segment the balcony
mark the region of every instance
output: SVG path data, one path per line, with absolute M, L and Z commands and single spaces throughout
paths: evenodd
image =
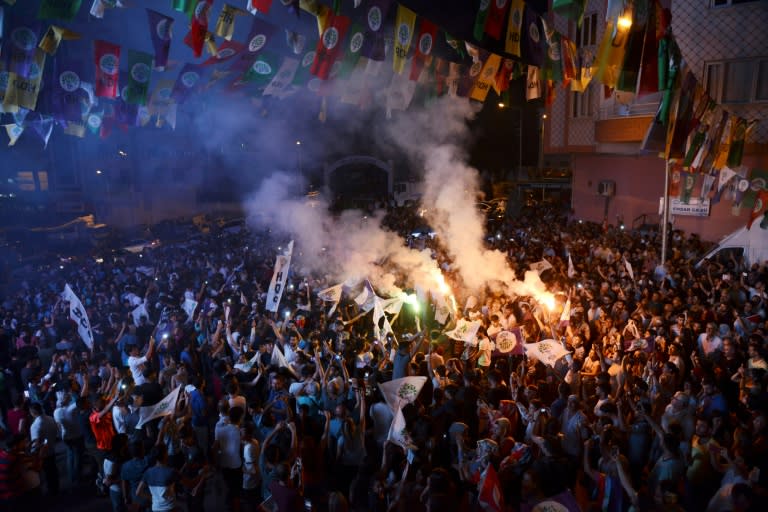
M 599 108 L 598 119 L 595 125 L 595 141 L 599 144 L 612 144 L 635 143 L 641 142 L 646 134 L 649 125 L 656 113 L 659 103 L 654 96 L 639 102 L 632 101 L 625 103 L 613 101 L 606 102 Z

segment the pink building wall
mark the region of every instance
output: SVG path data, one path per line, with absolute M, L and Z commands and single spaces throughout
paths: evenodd
M 648 214 L 648 223 L 659 223 L 659 198 L 663 196 L 665 167 L 662 159 L 652 156 L 573 154 L 572 200 L 576 218 L 597 222 L 602 222 L 605 217 L 605 197 L 598 195 L 597 190 L 599 181 L 610 180 L 616 182 L 616 194 L 609 199 L 607 217 L 609 223 L 616 224 L 618 216 L 622 216 L 626 227 L 631 227 L 634 219 L 643 214 Z M 750 213 L 743 210 L 736 217 L 731 212 L 732 202 L 721 202 L 712 206 L 709 217 L 675 216 L 673 227 L 689 233 L 697 233 L 704 240 L 717 241 L 725 235 L 746 224 Z M 749 167 L 768 168 L 768 155 L 746 156 L 743 163 Z M 694 195 L 699 194 L 696 188 Z

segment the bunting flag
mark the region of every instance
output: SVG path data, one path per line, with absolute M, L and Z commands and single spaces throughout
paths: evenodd
M 390 408 L 394 412 L 408 404 L 414 403 L 420 392 L 427 380 L 425 376 L 410 376 L 384 382 L 377 385 L 386 403 Z
M 508 90 L 513 70 L 515 65 L 515 61 L 505 58 L 499 68 L 493 83 L 493 87 L 497 95 L 502 96 L 503 93 Z
M 285 58 L 272 79 L 264 90 L 263 96 L 267 96 L 284 97 L 284 95 L 289 89 L 297 71 L 299 66 L 299 59 Z
M 81 86 L 83 76 L 82 67 L 83 63 L 78 59 L 66 60 L 59 58 L 53 61 L 53 70 L 50 76 L 49 94 L 52 112 L 57 119 L 69 121 L 82 121 L 82 109 L 88 104 L 88 94 Z
M 412 80 L 418 80 L 425 65 L 429 64 L 437 32 L 437 26 L 428 20 L 422 19 L 420 25 L 419 33 L 413 55 L 409 79 Z
M 575 42 L 562 35 L 561 37 L 561 54 L 562 64 L 563 82 L 564 86 L 568 86 L 571 82 L 573 80 L 577 78 L 577 48 Z
M 223 63 L 231 59 L 245 51 L 246 47 L 244 44 L 236 41 L 225 41 L 218 47 L 217 55 L 209 58 L 200 65 L 204 67 Z
M 764 189 L 760 189 L 758 193 L 751 211 L 749 220 L 747 224 L 747 230 L 751 229 L 751 226 L 756 219 L 761 216 L 764 215 L 768 208 L 768 190 Z
M 299 0 L 300 9 L 312 14 L 316 19 L 318 31 L 318 37 L 321 37 L 327 25 L 329 15 L 333 13 L 337 14 L 332 11 L 330 7 L 319 2 L 319 0 Z
M 540 75 L 538 67 L 529 64 L 527 68 L 526 89 L 526 99 L 529 101 L 540 98 L 542 93 Z
M 505 510 L 503 496 L 501 489 L 501 485 L 498 476 L 492 463 L 489 463 L 486 468 L 478 485 L 479 492 L 478 495 L 478 502 L 483 510 L 487 512 L 502 512 Z
M 637 94 L 639 97 L 658 92 L 659 88 L 659 42 L 656 36 L 656 26 L 658 19 L 657 0 L 651 0 L 651 7 L 648 13 L 648 20 L 646 24 L 646 28 L 640 65 L 640 73 Z
M 62 40 L 76 40 L 81 38 L 81 35 L 77 33 L 61 27 L 51 25 L 41 39 L 38 48 L 42 50 L 52 57 L 56 52 Z
M 157 82 L 153 91 L 150 96 L 147 106 L 147 110 L 150 115 L 162 118 L 167 115 L 171 104 L 173 104 L 173 93 L 175 82 L 174 80 L 162 79 Z M 138 109 L 135 109 L 134 120 L 135 121 L 136 114 L 138 114 Z
M 120 46 L 97 39 L 94 43 L 94 61 L 96 70 L 95 77 L 95 95 L 99 97 L 115 98 L 117 96 L 120 53 Z
M 637 87 L 639 76 L 643 51 L 645 42 L 646 28 L 648 20 L 648 0 L 641 0 L 633 3 L 634 8 L 633 12 L 632 23 L 628 30 L 627 38 L 623 60 L 619 68 L 619 74 L 616 86 L 617 90 L 635 93 Z
M 490 2 L 490 6 L 484 28 L 485 33 L 495 40 L 500 40 L 502 37 L 502 33 L 504 26 L 505 17 L 510 6 L 510 0 L 494 0 Z
M 727 165 L 727 158 L 730 151 L 730 147 L 732 135 L 733 135 L 732 126 L 735 120 L 735 116 L 729 114 L 727 111 L 723 110 L 723 115 L 721 119 L 720 134 L 716 141 L 716 150 L 712 165 L 713 169 L 720 169 Z
M 128 57 L 129 75 L 128 84 L 122 96 L 127 104 L 140 105 L 146 104 L 148 92 L 148 88 L 151 75 L 153 57 L 149 54 L 132 50 L 129 50 Z
M 491 4 L 494 0 L 480 0 L 477 12 L 475 18 L 473 33 L 474 38 L 478 41 L 482 41 L 485 31 L 485 27 Z
M 277 311 L 287 280 L 293 248 L 293 240 L 288 245 L 285 251 L 281 254 L 277 255 L 273 274 L 268 291 L 265 305 L 265 309 L 273 313 Z
M 154 66 L 159 70 L 163 70 L 167 64 L 172 36 L 172 28 L 174 21 L 172 17 L 164 15 L 151 9 L 147 9 L 149 30 L 154 50 Z
M 747 177 L 750 170 L 743 166 L 737 169 L 737 177 L 734 179 L 729 187 L 730 197 L 733 201 L 735 205 L 743 206 L 742 201 L 745 195 L 750 189 L 750 181 Z
M 12 107 L 18 107 L 32 111 L 36 109 L 37 101 L 44 69 L 46 54 L 41 50 L 35 48 L 35 54 L 31 63 L 27 66 L 27 71 L 26 75 L 21 75 L 14 72 L 9 72 L 7 76 L 7 83 L 3 100 L 3 109 L 8 112 L 16 109 Z
M 685 145 L 690 129 L 690 123 L 693 116 L 693 110 L 694 98 L 696 90 L 697 82 L 693 73 L 689 70 L 685 74 L 678 92 L 677 100 L 670 114 L 668 127 L 667 144 L 665 155 L 666 159 L 683 159 L 685 155 Z
M 681 171 L 680 174 L 682 189 L 680 195 L 680 200 L 685 204 L 689 204 L 695 184 L 696 180 L 696 175 L 686 171 Z
M 249 6 L 249 10 L 253 10 L 253 11 L 262 13 L 263 14 L 268 14 L 271 8 L 272 2 L 274 0 L 247 0 Z
M 38 13 L 38 18 L 43 19 L 58 19 L 66 21 L 72 21 L 77 14 L 81 6 L 82 0 L 42 0 Z
M 715 180 L 715 176 L 711 174 L 706 174 L 703 179 L 702 186 L 700 192 L 700 199 L 704 200 L 708 198 L 712 192 Z
M 96 112 L 92 111 L 85 115 L 85 124 L 88 129 L 94 134 L 99 134 L 103 123 L 103 111 Z
M 269 52 L 260 52 L 249 69 L 236 84 L 245 84 L 254 85 L 260 88 L 265 87 L 269 84 L 276 75 L 279 61 L 277 56 Z
M 174 10 L 184 13 L 191 19 L 195 13 L 196 0 L 172 0 L 172 6 Z
M 121 0 L 94 0 L 91 6 L 90 13 L 93 16 L 99 19 L 103 18 L 106 10 L 113 8 L 123 8 L 124 6 Z
M 213 0 L 198 0 L 193 15 L 190 28 L 190 36 L 189 43 L 193 51 L 194 56 L 197 58 L 201 57 L 204 44 L 208 33 L 209 15 L 212 5 Z
M 247 14 L 247 12 L 225 3 L 218 17 L 214 33 L 218 36 L 223 38 L 228 41 L 231 40 L 234 34 L 236 17 L 238 16 Z
M 604 36 L 598 50 L 597 59 L 597 67 L 594 77 L 605 86 L 612 88 L 616 88 L 618 81 L 621 68 L 626 52 L 626 47 L 629 34 L 630 28 L 623 24 L 619 24 L 609 20 L 605 28 Z
M 747 120 L 738 117 L 733 120 L 731 140 L 727 158 L 727 165 L 730 167 L 735 167 L 740 165 L 743 157 L 744 146 L 746 139 L 754 126 L 756 125 L 757 121 L 748 122 Z
M 341 299 L 343 284 L 337 284 L 337 285 L 326 288 L 318 292 L 318 297 L 325 302 L 332 302 L 332 305 L 330 309 L 327 314 L 327 317 L 331 317 L 336 309 Z
M 291 85 L 300 86 L 302 87 L 308 83 L 312 76 L 311 72 L 312 66 L 316 56 L 315 45 L 311 49 L 304 53 L 298 67 Z
M 576 270 L 573 263 L 570 252 L 569 251 L 568 258 L 568 265 L 567 274 L 569 278 L 573 278 L 576 274 Z
M 374 61 L 383 61 L 385 58 L 385 41 L 382 30 L 383 26 L 393 0 L 369 0 L 366 4 L 366 30 L 362 52 L 362 56 Z
M 415 12 L 398 3 L 397 17 L 396 18 L 394 38 L 395 40 L 393 60 L 393 69 L 395 73 L 399 74 L 403 72 L 407 56 L 412 42 L 416 16 Z
M 551 30 L 547 30 L 546 34 L 547 50 L 545 69 L 545 78 L 556 83 L 563 83 L 563 65 L 561 51 L 562 43 L 560 34 Z M 555 91 L 554 87 L 550 87 L 547 91 Z
M 144 406 L 139 408 L 139 421 L 136 426 L 136 428 L 140 428 L 148 422 L 157 418 L 174 415 L 179 394 L 181 390 L 181 385 L 179 385 L 159 402 L 157 404 L 150 406 Z
M 92 351 L 94 344 L 94 339 L 87 313 L 80 300 L 68 284 L 65 284 L 65 288 L 61 298 L 69 303 L 70 307 L 70 317 L 77 325 L 79 335 L 88 348 Z
M 758 197 L 761 192 L 768 189 L 768 171 L 755 168 L 750 171 L 749 180 L 745 180 L 748 184 L 746 188 L 743 192 L 743 196 L 739 202 L 741 207 L 751 210 L 753 210 Z M 740 188 L 744 188 L 742 185 Z
M 14 123 L 15 124 L 9 124 L 3 125 L 9 138 L 8 146 L 14 146 L 18 139 L 20 137 L 24 130 L 23 126 L 18 125 Z
M 505 51 L 510 54 L 519 57 L 521 56 L 521 42 L 522 28 L 525 5 L 524 0 L 511 0 L 511 3 L 505 40 Z
M 272 37 L 275 31 L 275 26 L 264 21 L 258 18 L 254 18 L 253 23 L 247 41 L 247 46 L 248 52 L 242 57 L 250 61 L 253 55 L 261 51 Z
M 395 412 L 393 419 L 388 432 L 387 439 L 388 441 L 401 447 L 406 451 L 418 449 L 413 441 L 411 436 L 407 430 L 404 416 L 400 407 Z
M 278 367 L 279 368 L 284 368 L 290 372 L 296 379 L 299 379 L 298 375 L 294 369 L 287 361 L 283 353 L 277 343 L 273 348 L 270 361 L 270 364 Z
M 532 66 L 539 68 L 544 65 L 546 52 L 545 45 L 545 33 L 541 19 L 537 12 L 526 4 L 525 6 L 523 19 L 521 48 L 523 61 Z
M 552 0 L 552 11 L 560 16 L 570 20 L 576 22 L 577 26 L 581 28 L 582 21 L 586 6 L 587 0 Z
M 186 63 L 180 72 L 174 85 L 171 96 L 177 104 L 182 104 L 187 100 L 191 93 L 195 91 L 201 84 L 202 71 L 197 65 Z
M 445 333 L 449 338 L 465 342 L 465 343 L 474 341 L 476 337 L 478 330 L 482 323 L 480 320 L 470 321 L 463 319 L 458 319 L 456 326 L 453 330 Z
M 526 343 L 524 347 L 527 357 L 535 359 L 550 367 L 554 367 L 558 359 L 559 359 L 569 353 L 562 345 L 561 343 L 552 339 L 548 339 L 535 343 Z
M 494 54 L 490 54 L 483 65 L 479 75 L 477 78 L 470 94 L 470 98 L 482 102 L 484 102 L 490 89 L 493 87 L 496 75 L 501 64 L 501 56 Z
M 35 23 L 30 23 L 13 28 L 3 41 L 3 47 L 1 53 L 4 57 L 7 67 L 7 71 L 21 77 L 28 78 L 34 63 L 36 62 L 35 56 L 38 49 L 38 35 L 40 31 L 39 25 Z
M 349 31 L 348 46 L 344 58 L 341 62 L 341 66 L 338 73 L 338 78 L 348 78 L 357 64 L 360 58 L 365 39 L 365 31 L 361 25 L 354 23 Z
M 64 121 L 64 125 L 63 132 L 67 135 L 83 138 L 85 134 L 85 125 L 80 122 L 74 122 Z
M 679 198 L 681 192 L 682 168 L 678 165 L 673 165 L 670 170 L 669 179 L 669 187 L 668 192 L 670 197 Z
M 326 22 L 326 27 L 321 38 L 317 43 L 315 56 L 310 71 L 312 75 L 316 76 L 322 80 L 328 80 L 331 70 L 342 49 L 342 43 L 350 24 L 350 19 L 347 17 L 330 13 Z

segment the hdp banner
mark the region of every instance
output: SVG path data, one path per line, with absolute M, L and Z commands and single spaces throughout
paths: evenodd
M 198 0 L 194 12 L 190 27 L 191 45 L 195 57 L 200 57 L 202 54 L 202 49 L 208 33 L 209 15 L 212 5 L 213 0 Z
M 500 331 L 494 338 L 494 344 L 495 346 L 494 355 L 520 355 L 524 354 L 523 347 L 524 342 L 521 329 L 517 327 L 509 330 Z
M 96 70 L 95 75 L 95 95 L 99 97 L 115 98 L 117 96 L 120 53 L 120 46 L 97 39 L 94 43 L 94 61 Z
M 175 82 L 176 81 L 165 79 L 157 81 L 151 95 L 147 107 L 149 114 L 159 118 L 167 116 L 171 104 L 173 104 L 173 93 Z
M 385 58 L 385 40 L 382 32 L 382 28 L 390 8 L 392 0 L 370 0 L 366 5 L 366 21 L 367 25 L 364 43 L 362 51 L 362 56 L 375 61 L 383 61 Z
M 349 31 L 349 35 L 346 52 L 344 58 L 341 63 L 341 67 L 338 73 L 338 78 L 347 78 L 351 73 L 357 64 L 360 58 L 365 39 L 365 31 L 362 26 L 354 23 Z
M 407 404 L 414 403 L 420 392 L 426 382 L 427 378 L 423 376 L 409 376 L 377 384 L 386 403 L 393 412 Z
M 77 33 L 61 27 L 51 25 L 41 39 L 37 47 L 51 56 L 54 56 L 62 40 L 73 40 L 80 39 L 81 35 Z
M 188 98 L 201 84 L 202 70 L 197 66 L 193 64 L 187 63 L 181 70 L 174 85 L 171 96 L 177 104 L 183 104 Z
M 172 17 L 164 15 L 151 9 L 147 9 L 149 29 L 154 50 L 154 63 L 155 67 L 161 70 L 167 65 L 168 58 L 172 35 L 172 28 L 174 21 Z
M 77 14 L 81 6 L 82 0 L 42 0 L 38 13 L 38 17 L 42 19 L 60 19 L 66 21 L 71 21 Z
M 469 321 L 465 319 L 459 319 L 457 322 L 456 327 L 451 331 L 444 333 L 450 338 L 456 340 L 465 342 L 465 343 L 474 341 L 478 331 L 482 323 L 480 320 Z
M 284 58 L 284 59 L 275 75 L 264 90 L 263 95 L 281 97 L 289 89 L 297 71 L 299 66 L 299 60 L 292 58 Z
M 409 79 L 412 80 L 418 80 L 424 65 L 429 62 L 437 33 L 437 25 L 426 19 L 422 19 L 420 26 L 419 33 L 414 51 Z
M 487 20 L 490 8 L 491 2 L 496 0 L 480 0 L 479 6 L 476 15 L 474 24 L 473 35 L 477 41 L 482 41 L 484 35 L 486 22 Z
M 748 182 L 748 187 L 743 196 L 739 204 L 744 208 L 752 210 L 754 208 L 756 200 L 761 192 L 768 189 L 768 171 L 755 168 L 751 170 Z
M 64 61 L 61 57 L 53 60 L 53 71 L 50 75 L 51 83 L 49 90 L 52 112 L 56 118 L 69 121 L 82 121 L 82 107 L 88 100 L 88 94 L 81 86 L 81 82 L 84 76 L 82 69 L 83 65 L 82 61 L 73 59 Z
M 479 75 L 477 78 L 470 94 L 470 98 L 482 102 L 484 102 L 490 89 L 493 87 L 498 69 L 501 65 L 501 56 L 491 53 L 483 65 Z
M 87 313 L 80 300 L 68 284 L 65 284 L 65 288 L 61 298 L 70 303 L 70 317 L 77 325 L 78 333 L 89 349 L 93 349 L 94 343 L 93 335 Z
M 287 281 L 293 249 L 293 241 L 291 241 L 283 253 L 277 255 L 273 274 L 269 287 L 266 299 L 265 310 L 272 312 L 277 312 L 282 295 Z
M 645 29 L 645 35 L 643 45 L 642 55 L 640 63 L 640 71 L 639 82 L 637 92 L 638 96 L 642 96 L 654 93 L 659 90 L 659 79 L 658 75 L 659 71 L 659 41 L 656 36 L 656 28 L 659 13 L 656 7 L 659 2 L 653 1 L 651 7 L 648 12 L 648 18 Z
M 342 43 L 350 24 L 350 18 L 332 13 L 328 15 L 325 29 L 320 39 L 317 44 L 315 57 L 310 70 L 312 74 L 323 80 L 328 79 L 333 65 L 342 49 Z
M 498 40 L 501 39 L 504 22 L 507 11 L 510 6 L 510 0 L 492 0 L 484 28 L 485 33 L 494 39 Z
M 505 39 L 505 51 L 510 54 L 521 57 L 521 47 L 522 27 L 524 14 L 525 4 L 524 0 L 511 0 L 510 11 L 508 20 L 507 31 Z
M 587 0 L 552 0 L 552 10 L 558 15 L 576 22 L 579 27 L 581 26 L 584 13 L 586 6 Z
M 24 25 L 13 28 L 3 42 L 2 54 L 5 58 L 8 71 L 22 77 L 28 77 L 32 66 L 35 61 L 35 57 L 38 46 L 38 35 L 40 31 L 39 25 L 35 23 L 26 23 Z
M 535 67 L 539 68 L 543 66 L 546 52 L 545 34 L 541 18 L 538 13 L 526 4 L 523 17 L 521 49 L 523 61 Z
M 166 416 L 171 416 L 175 413 L 176 405 L 181 388 L 181 385 L 179 385 L 159 402 L 152 406 L 144 406 L 139 408 L 139 421 L 136 428 L 140 428 L 146 423 L 154 419 Z
M 196 0 L 172 0 L 172 6 L 174 10 L 184 13 L 191 19 L 194 14 L 196 4 Z
M 393 61 L 393 68 L 394 72 L 399 74 L 403 72 L 407 56 L 412 42 L 416 16 L 414 12 L 402 5 L 398 5 L 394 36 L 395 42 Z
M 247 14 L 246 11 L 232 6 L 228 4 L 224 4 L 217 20 L 216 26 L 214 31 L 216 35 L 223 38 L 228 41 L 231 40 L 234 34 L 235 24 L 235 20 L 237 16 Z
M 561 343 L 552 339 L 548 339 L 537 343 L 528 343 L 524 344 L 524 349 L 527 356 L 538 360 L 546 365 L 552 367 L 556 364 L 557 360 L 569 353 L 562 345 Z
M 129 79 L 126 92 L 124 99 L 127 104 L 143 105 L 147 103 L 148 88 L 151 75 L 153 56 L 147 53 L 129 50 L 128 57 L 129 75 Z
M 248 70 L 237 83 L 239 85 L 244 84 L 255 85 L 259 87 L 265 86 L 271 82 L 277 71 L 279 60 L 277 56 L 269 52 L 260 52 Z
M 540 74 L 540 69 L 537 67 L 529 64 L 527 68 L 526 87 L 526 99 L 529 101 L 540 98 L 542 93 Z
M 10 112 L 14 106 L 23 108 L 29 110 L 35 110 L 45 63 L 46 54 L 42 50 L 36 49 L 32 61 L 27 67 L 27 72 L 25 77 L 14 72 L 8 72 L 7 84 L 3 101 L 3 109 Z

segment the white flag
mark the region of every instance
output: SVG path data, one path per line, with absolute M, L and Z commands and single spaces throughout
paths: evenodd
M 737 173 L 729 167 L 725 166 L 721 168 L 719 175 L 718 185 L 717 189 L 719 193 Z
M 568 260 L 568 267 L 567 274 L 569 278 L 573 278 L 576 274 L 576 272 L 571 256 L 570 252 L 569 251 Z
M 271 356 L 270 364 L 289 370 L 294 376 L 298 378 L 295 371 L 287 361 L 284 355 L 280 349 L 276 344 L 273 349 Z
M 559 320 L 559 326 L 562 327 L 569 325 L 571 313 L 571 301 L 569 297 L 565 304 Z
M 481 325 L 481 320 L 470 321 L 463 319 L 459 319 L 456 326 L 453 330 L 446 333 L 447 336 L 453 339 L 466 342 L 470 342 L 474 340 L 478 330 Z
M 263 96 L 280 96 L 286 89 L 290 87 L 293 81 L 300 64 L 298 59 L 285 58 L 278 71 L 262 93 Z
M 277 256 L 274 271 L 267 296 L 265 309 L 272 312 L 277 312 L 284 288 L 286 284 L 291 260 L 293 245 L 292 240 L 284 253 Z
M 398 408 L 390 425 L 387 439 L 395 444 L 401 446 L 404 450 L 413 449 L 417 449 L 411 437 L 406 428 L 406 424 L 405 419 L 402 413 L 402 409 Z
M 425 376 L 411 376 L 393 380 L 378 384 L 380 390 L 386 402 L 392 411 L 396 412 L 403 406 L 409 403 L 413 403 L 416 399 L 427 379 Z
M 628 274 L 632 280 L 633 281 L 635 280 L 634 275 L 633 269 L 630 262 L 625 258 L 624 259 L 624 263 L 626 270 Z
M 451 312 L 451 310 L 448 305 L 448 301 L 444 295 L 437 293 L 433 295 L 433 303 L 435 307 L 434 319 L 438 324 L 444 325 L 448 318 Z
M 530 270 L 537 272 L 540 276 L 544 272 L 553 268 L 553 267 L 549 261 L 545 259 L 543 259 L 537 262 L 529 264 Z
M 137 306 L 131 313 L 134 323 L 134 325 L 138 327 L 140 324 L 140 320 L 141 316 L 147 317 L 148 319 L 149 315 L 146 308 L 146 304 L 147 303 L 143 302 Z
M 251 370 L 254 365 L 256 365 L 260 355 L 260 353 L 256 353 L 252 358 L 244 363 L 238 363 L 234 365 L 234 368 L 243 372 L 247 373 Z
M 192 321 L 194 312 L 198 306 L 198 302 L 194 300 L 189 298 L 185 298 L 182 308 L 188 316 L 188 321 Z
M 326 302 L 331 302 L 333 303 L 330 309 L 327 314 L 328 318 L 332 315 L 336 309 L 340 301 L 342 294 L 342 284 L 338 284 L 327 288 L 318 292 L 318 298 Z
M 156 418 L 172 415 L 174 414 L 179 393 L 181 389 L 181 384 L 175 388 L 175 389 L 159 402 L 153 406 L 140 407 L 139 411 L 140 415 L 140 419 L 136 428 L 140 428 L 146 423 Z
M 366 278 L 363 289 L 360 293 L 354 300 L 362 310 L 366 313 L 370 311 L 374 308 L 375 300 L 378 298 L 375 293 L 369 281 Z
M 66 284 L 63 296 L 63 299 L 70 303 L 70 318 L 78 324 L 78 333 L 88 348 L 92 350 L 94 345 L 93 335 L 87 313 L 80 300 L 76 295 L 68 284 Z
M 562 345 L 562 344 L 552 339 L 548 339 L 537 343 L 528 343 L 524 345 L 524 348 L 528 357 L 536 359 L 549 366 L 554 367 L 557 360 L 567 354 L 568 352 Z

